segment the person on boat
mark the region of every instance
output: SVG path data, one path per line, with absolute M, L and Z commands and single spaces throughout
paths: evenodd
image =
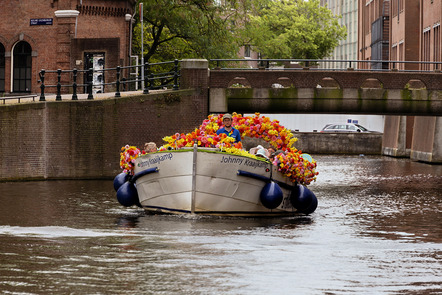
M 224 133 L 231 137 L 232 137 L 235 139 L 235 143 L 240 142 L 241 142 L 241 136 L 239 131 L 235 128 L 232 125 L 233 120 L 232 119 L 232 115 L 227 113 L 223 115 L 223 127 L 217 130 L 217 135 Z
M 255 147 L 252 147 L 249 151 L 250 154 L 255 155 L 256 155 L 256 154 L 259 149 L 263 149 L 264 147 L 260 145 L 259 145 Z
M 256 153 L 256 157 L 264 158 L 265 160 L 269 161 L 268 152 L 266 149 L 262 148 L 260 149 L 258 149 Z
M 249 153 L 253 155 L 257 155 L 258 157 L 258 151 L 263 150 L 264 155 L 265 153 L 266 158 L 270 158 L 271 153 L 270 152 L 269 150 L 265 148 L 261 145 L 257 145 L 259 146 L 254 147 L 249 150 Z
M 273 155 L 276 151 L 276 150 L 271 144 L 267 149 L 271 157 L 272 155 L 273 157 Z
M 144 150 L 146 153 L 150 153 L 155 152 L 158 150 L 156 144 L 157 143 L 151 142 L 147 142 L 149 143 L 145 143 Z

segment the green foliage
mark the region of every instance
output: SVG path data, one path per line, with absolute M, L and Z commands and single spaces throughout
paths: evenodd
M 248 1 L 238 1 L 234 0 L 224 1 L 226 5 L 218 5 L 222 1 L 184 0 L 145 0 L 137 2 L 143 2 L 144 45 L 144 54 L 145 60 L 151 62 L 187 58 L 235 58 L 241 43 L 237 37 L 242 35 L 237 30 L 242 26 L 236 26 L 242 16 L 240 11 L 246 11 L 241 5 L 248 5 Z M 139 20 L 139 14 L 137 14 L 137 22 L 134 29 L 133 45 L 134 53 L 140 53 L 141 49 L 140 41 L 141 27 Z
M 330 55 L 339 42 L 346 37 L 346 29 L 338 24 L 338 17 L 334 16 L 328 8 L 320 6 L 319 0 L 271 0 L 261 9 L 257 15 L 250 15 L 250 22 L 246 25 L 247 33 L 250 37 L 252 43 L 256 49 L 262 53 L 264 58 L 286 59 L 290 58 L 305 59 L 321 59 Z
M 339 40 L 344 39 L 346 35 L 346 29 L 339 26 L 337 17 L 333 16 L 330 10 L 319 5 L 319 0 L 163 0 L 139 0 L 138 3 L 143 2 L 144 36 L 144 58 L 151 63 L 168 60 L 188 58 L 204 58 L 208 59 L 225 58 L 236 58 L 241 45 L 250 44 L 266 58 L 299 58 L 318 59 L 328 56 L 338 44 Z M 137 11 L 133 35 L 133 54 L 141 54 L 141 25 Z

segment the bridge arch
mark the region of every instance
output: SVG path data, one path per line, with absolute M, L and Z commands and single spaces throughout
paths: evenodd
M 251 85 L 249 81 L 244 77 L 238 76 L 229 81 L 227 88 L 251 88 Z
M 292 80 L 290 78 L 286 77 L 278 77 L 277 79 L 273 81 L 272 86 L 272 88 L 288 88 L 293 86 Z
M 425 83 L 422 80 L 418 79 L 410 79 L 406 85 L 404 85 L 404 88 L 411 90 L 420 90 L 427 89 L 427 87 Z
M 379 79 L 375 78 L 368 78 L 363 81 L 359 88 L 364 89 L 381 89 L 383 88 L 383 84 Z
M 331 77 L 328 76 L 321 79 L 316 86 L 316 88 L 320 88 L 335 89 L 341 89 L 341 86 L 339 82 L 335 79 Z

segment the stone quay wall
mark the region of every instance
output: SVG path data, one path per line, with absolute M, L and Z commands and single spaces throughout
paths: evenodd
M 293 132 L 294 136 L 298 139 L 294 144 L 294 147 L 302 152 L 314 155 L 323 154 L 350 155 L 381 155 L 382 151 L 382 147 L 383 133 L 352 133 L 348 132 L 338 133 L 324 132 L 326 133 L 316 132 Z M 243 147 L 248 150 L 259 145 L 266 147 L 270 146 L 264 140 L 253 138 L 243 138 Z
M 154 141 L 159 146 L 163 144 L 162 137 L 178 132 L 185 133 L 192 131 L 207 117 L 207 99 L 201 100 L 194 94 L 195 90 L 179 90 L 143 95 L 99 100 L 51 101 L 0 106 L 0 162 L 0 181 L 19 180 L 62 179 L 110 179 L 122 171 L 119 167 L 120 148 L 128 143 L 142 149 L 145 142 Z

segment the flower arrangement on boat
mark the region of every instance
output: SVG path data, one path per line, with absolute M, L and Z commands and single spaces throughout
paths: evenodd
M 297 140 L 290 130 L 279 124 L 279 120 L 274 120 L 256 113 L 252 116 L 243 116 L 233 112 L 232 117 L 233 121 L 232 124 L 241 134 L 242 138 L 247 137 L 260 138 L 266 141 L 276 149 L 283 151 L 273 158 L 273 165 L 277 166 L 280 171 L 293 182 L 307 185 L 316 180 L 316 161 L 308 157 L 302 158 L 302 151 L 297 150 L 293 145 Z M 191 132 L 186 134 L 182 133 L 177 133 L 171 136 L 167 136 L 162 139 L 166 142 L 159 150 L 178 149 L 185 147 L 192 147 L 196 142 L 199 147 L 206 147 L 219 148 L 221 151 L 233 154 L 255 158 L 256 156 L 244 150 L 241 142 L 234 143 L 234 139 L 224 134 L 217 135 L 216 132 L 222 125 L 222 120 L 223 114 L 218 115 L 209 115 L 198 128 Z M 120 166 L 126 173 L 133 174 L 134 161 L 142 152 L 135 147 L 126 145 L 121 151 Z
M 135 160 L 141 153 L 141 151 L 136 147 L 127 145 L 121 148 L 120 159 L 120 168 L 122 168 L 125 173 L 129 174 L 133 174 Z

